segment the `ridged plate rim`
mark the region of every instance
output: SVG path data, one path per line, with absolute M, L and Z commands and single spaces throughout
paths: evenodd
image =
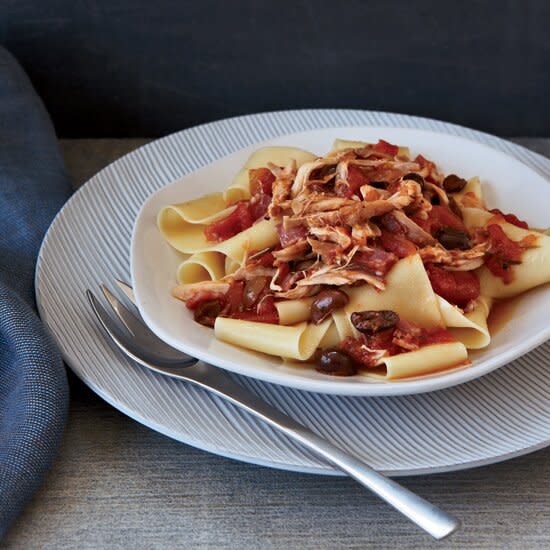
M 487 144 L 516 157 L 543 174 L 550 174 L 550 160 L 502 139 L 448 123 L 404 115 L 366 111 L 336 110 L 304 110 L 256 114 L 213 122 L 183 131 L 150 143 L 120 159 L 100 172 L 74 194 L 53 222 L 41 248 L 36 273 L 36 296 L 40 314 L 59 345 L 66 361 L 80 378 L 95 392 L 118 409 L 141 423 L 166 435 L 204 450 L 242 461 L 296 471 L 334 475 L 339 473 L 310 454 L 299 449 L 284 436 L 276 434 L 226 403 L 197 389 L 181 391 L 189 393 L 187 405 L 203 407 L 218 414 L 214 428 L 221 421 L 227 421 L 229 426 L 243 428 L 243 421 L 249 436 L 260 437 L 270 436 L 269 443 L 276 448 L 259 450 L 252 445 L 235 451 L 219 444 L 213 444 L 182 429 L 170 426 L 170 417 L 158 419 L 152 410 L 144 411 L 128 402 L 135 388 L 125 388 L 128 393 L 121 395 L 102 378 L 85 367 L 86 357 L 78 353 L 60 330 L 63 320 L 60 309 L 73 307 L 78 315 L 85 315 L 89 323 L 89 312 L 81 308 L 82 304 L 68 302 L 61 305 L 47 289 L 54 279 L 48 279 L 47 264 L 53 246 L 68 215 L 83 193 L 89 193 L 114 176 L 117 170 L 124 172 L 136 164 L 144 167 L 164 151 L 174 151 L 179 140 L 195 153 L 195 170 L 211 160 L 198 154 L 196 143 L 206 136 L 222 136 L 222 140 L 232 132 L 237 132 L 242 140 L 236 147 L 224 150 L 221 142 L 210 144 L 215 158 L 249 144 L 280 135 L 318 127 L 371 125 L 413 127 L 458 135 Z M 550 442 L 550 434 L 536 434 L 536 441 L 522 441 L 506 452 L 487 452 L 486 456 L 470 459 L 457 455 L 455 459 L 425 466 L 412 465 L 396 467 L 382 461 L 373 465 L 391 475 L 413 475 L 451 471 L 489 464 L 524 454 L 547 446 Z M 273 389 L 273 386 L 242 378 L 242 382 L 290 412 L 293 405 L 292 397 L 279 402 L 281 392 L 300 395 L 298 390 Z M 136 369 L 104 348 L 99 351 L 95 350 L 94 359 L 104 365 L 107 360 L 121 362 L 116 367 L 116 375 L 125 368 Z M 138 390 L 151 386 L 167 386 L 166 379 L 142 372 Z M 536 354 L 537 362 L 546 363 L 547 343 L 530 354 Z M 321 432 L 327 428 L 306 414 L 302 420 Z M 458 387 L 462 388 L 477 384 L 490 384 L 496 373 Z M 103 338 L 98 330 L 89 325 L 87 335 L 93 339 Z M 393 408 L 400 398 L 380 398 L 388 402 L 384 406 Z M 550 396 L 545 396 L 546 401 L 536 404 L 547 408 L 550 416 Z M 120 270 L 115 275 L 124 275 L 123 263 L 109 267 Z M 328 430 L 327 436 L 338 441 L 338 435 Z M 316 398 L 330 399 L 331 395 Z M 434 394 L 443 394 L 447 389 Z M 350 449 L 360 455 L 357 449 Z

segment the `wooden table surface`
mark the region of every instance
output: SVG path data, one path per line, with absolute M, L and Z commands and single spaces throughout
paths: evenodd
M 70 373 L 71 399 L 69 423 L 58 457 L 43 486 L 14 525 L 3 542 L 4 547 L 25 549 L 180 548 L 282 549 L 369 548 L 432 548 L 533 549 L 550 548 L 550 449 L 546 449 L 508 462 L 461 472 L 401 479 L 403 484 L 461 519 L 464 527 L 447 540 L 436 543 L 350 479 L 285 472 L 236 462 L 200 451 L 163 436 L 139 424 L 109 406 Z M 61 144 L 75 188 L 112 160 L 149 140 L 104 140 L 63 140 Z M 515 139 L 520 143 L 550 157 L 550 139 Z

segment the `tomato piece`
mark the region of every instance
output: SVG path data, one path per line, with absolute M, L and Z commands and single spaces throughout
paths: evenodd
M 375 351 L 382 350 L 387 351 L 389 355 L 396 355 L 404 351 L 392 342 L 394 330 L 393 328 L 385 330 L 372 335 L 362 335 L 358 338 L 348 337 L 340 343 L 340 349 L 350 356 L 358 365 L 367 368 L 371 368 L 375 366 L 375 361 L 378 355 Z
M 375 366 L 375 361 L 377 354 L 370 349 L 368 347 L 364 338 L 358 338 L 348 337 L 340 343 L 340 349 L 350 357 L 358 365 L 364 368 L 371 368 Z
M 244 281 L 233 281 L 225 297 L 227 312 L 231 316 L 242 311 L 243 307 L 242 303 L 243 299 L 244 288 L 245 284 Z
M 409 240 L 400 234 L 395 234 L 385 230 L 382 230 L 380 241 L 385 251 L 394 253 L 399 258 L 403 258 L 415 254 L 417 251 L 417 247 Z
M 404 235 L 405 231 L 402 225 L 398 222 L 396 218 L 390 214 L 385 214 L 378 219 L 380 223 L 385 229 L 394 234 L 399 234 Z
M 501 278 L 505 284 L 509 284 L 515 279 L 510 265 L 521 263 L 522 254 L 524 250 L 519 243 L 508 238 L 499 224 L 490 224 L 487 228 L 490 246 L 489 253 L 485 259 L 485 264 L 494 276 Z
M 430 172 L 435 168 L 435 163 L 427 159 L 426 158 L 419 154 L 414 160 L 417 164 L 419 164 L 422 169 L 427 168 L 429 173 Z
M 204 231 L 208 241 L 219 242 L 226 240 L 230 238 L 251 226 L 254 221 L 249 210 L 249 201 L 239 201 L 237 205 L 236 209 L 227 217 L 207 225 Z
M 369 179 L 361 170 L 358 166 L 352 165 L 348 165 L 348 176 L 347 180 L 350 187 L 345 191 L 344 196 L 349 199 L 352 195 L 357 194 L 361 186 L 369 183 Z
M 450 227 L 462 230 L 467 232 L 467 229 L 462 220 L 454 213 L 448 208 L 444 206 L 438 205 L 434 205 L 429 213 L 437 226 L 436 230 L 439 230 L 445 227 Z
M 251 196 L 253 196 L 260 193 L 271 196 L 272 194 L 272 187 L 275 177 L 268 168 L 249 169 L 249 188 Z
M 260 193 L 255 195 L 250 199 L 249 206 L 249 212 L 252 220 L 255 221 L 261 218 L 264 218 L 267 212 L 272 199 L 270 195 Z
M 186 300 L 185 304 L 188 309 L 193 310 L 197 308 L 201 304 L 205 302 L 216 300 L 220 300 L 220 295 L 210 292 L 206 290 L 198 290 L 192 297 Z
M 499 224 L 492 224 L 487 227 L 489 238 L 490 246 L 489 250 L 491 254 L 499 257 L 512 263 L 517 263 L 521 262 L 523 252 L 523 248 L 517 242 L 509 239 Z
M 265 296 L 259 303 L 256 311 L 244 311 L 236 313 L 230 317 L 237 319 L 273 324 L 279 324 L 279 316 L 272 296 Z
M 424 230 L 432 235 L 434 235 L 442 229 L 448 227 L 461 230 L 467 233 L 467 229 L 461 219 L 447 207 L 440 205 L 433 205 L 432 208 L 428 214 L 428 219 L 424 220 L 416 216 L 411 216 L 411 219 Z
M 257 310 L 259 315 L 274 314 L 278 314 L 275 304 L 273 296 L 267 296 L 262 299 L 258 306 Z
M 281 246 L 284 248 L 293 244 L 298 241 L 298 240 L 307 236 L 309 232 L 308 226 L 302 225 L 297 225 L 287 229 L 284 228 L 283 224 L 278 224 L 276 227 L 279 237 Z
M 427 219 L 423 219 L 416 215 L 411 215 L 413 216 L 409 216 L 411 220 L 415 222 L 418 226 L 426 232 L 430 234 L 432 234 L 432 222 L 429 218 Z
M 275 258 L 272 252 L 268 252 L 254 259 L 253 262 L 264 267 L 272 267 L 274 262 Z
M 509 284 L 513 282 L 514 278 L 511 268 L 511 265 L 507 262 L 496 256 L 490 256 L 485 257 L 485 265 L 494 276 L 500 278 L 505 284 Z
M 401 348 L 393 343 L 393 338 L 395 330 L 395 326 L 393 328 L 381 331 L 377 333 L 370 335 L 366 335 L 367 346 L 372 349 L 383 350 L 387 350 L 390 355 L 395 355 L 402 352 Z
M 521 220 L 511 213 L 503 213 L 500 209 L 495 208 L 489 211 L 494 214 L 503 218 L 507 222 L 524 229 L 529 229 L 527 222 Z
M 367 252 L 360 251 L 355 254 L 352 261 L 349 266 L 350 269 L 356 269 L 371 272 L 380 277 L 384 277 L 398 260 L 397 256 L 391 252 L 376 248 L 371 251 Z
M 269 169 L 265 168 L 249 169 L 249 188 L 251 196 L 249 203 L 249 211 L 251 219 L 254 221 L 264 217 L 268 210 L 272 197 L 272 187 L 275 177 Z
M 449 302 L 459 306 L 465 306 L 469 301 L 477 298 L 480 293 L 480 285 L 479 280 L 475 273 L 466 271 L 449 271 L 431 264 L 425 266 L 434 292 Z
M 379 139 L 378 143 L 374 145 L 373 150 L 380 153 L 388 155 L 393 157 L 398 154 L 399 148 L 398 146 L 381 139 Z
M 279 279 L 283 279 L 287 277 L 289 275 L 290 271 L 289 263 L 287 262 L 283 262 L 278 265 L 279 270 Z
M 445 327 L 433 327 L 431 328 L 423 329 L 420 341 L 421 346 L 433 345 L 436 344 L 447 343 L 456 341 L 454 337 L 449 330 Z

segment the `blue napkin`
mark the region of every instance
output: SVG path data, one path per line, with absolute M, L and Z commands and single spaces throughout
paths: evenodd
M 66 421 L 68 401 L 68 388 L 65 370 L 60 355 L 35 312 L 33 281 L 36 259 L 41 241 L 52 219 L 70 194 L 70 187 L 57 146 L 55 133 L 47 113 L 25 74 L 11 55 L 0 47 L 0 539 L 26 503 L 38 488 L 56 453 Z

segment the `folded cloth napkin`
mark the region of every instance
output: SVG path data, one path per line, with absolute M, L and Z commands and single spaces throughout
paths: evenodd
M 60 355 L 35 312 L 33 281 L 35 264 L 41 241 L 51 221 L 71 192 L 57 145 L 54 130 L 44 107 L 25 74 L 11 55 L 0 47 L 0 540 L 22 508 L 39 486 L 55 455 L 66 422 L 68 395 L 66 374 Z

